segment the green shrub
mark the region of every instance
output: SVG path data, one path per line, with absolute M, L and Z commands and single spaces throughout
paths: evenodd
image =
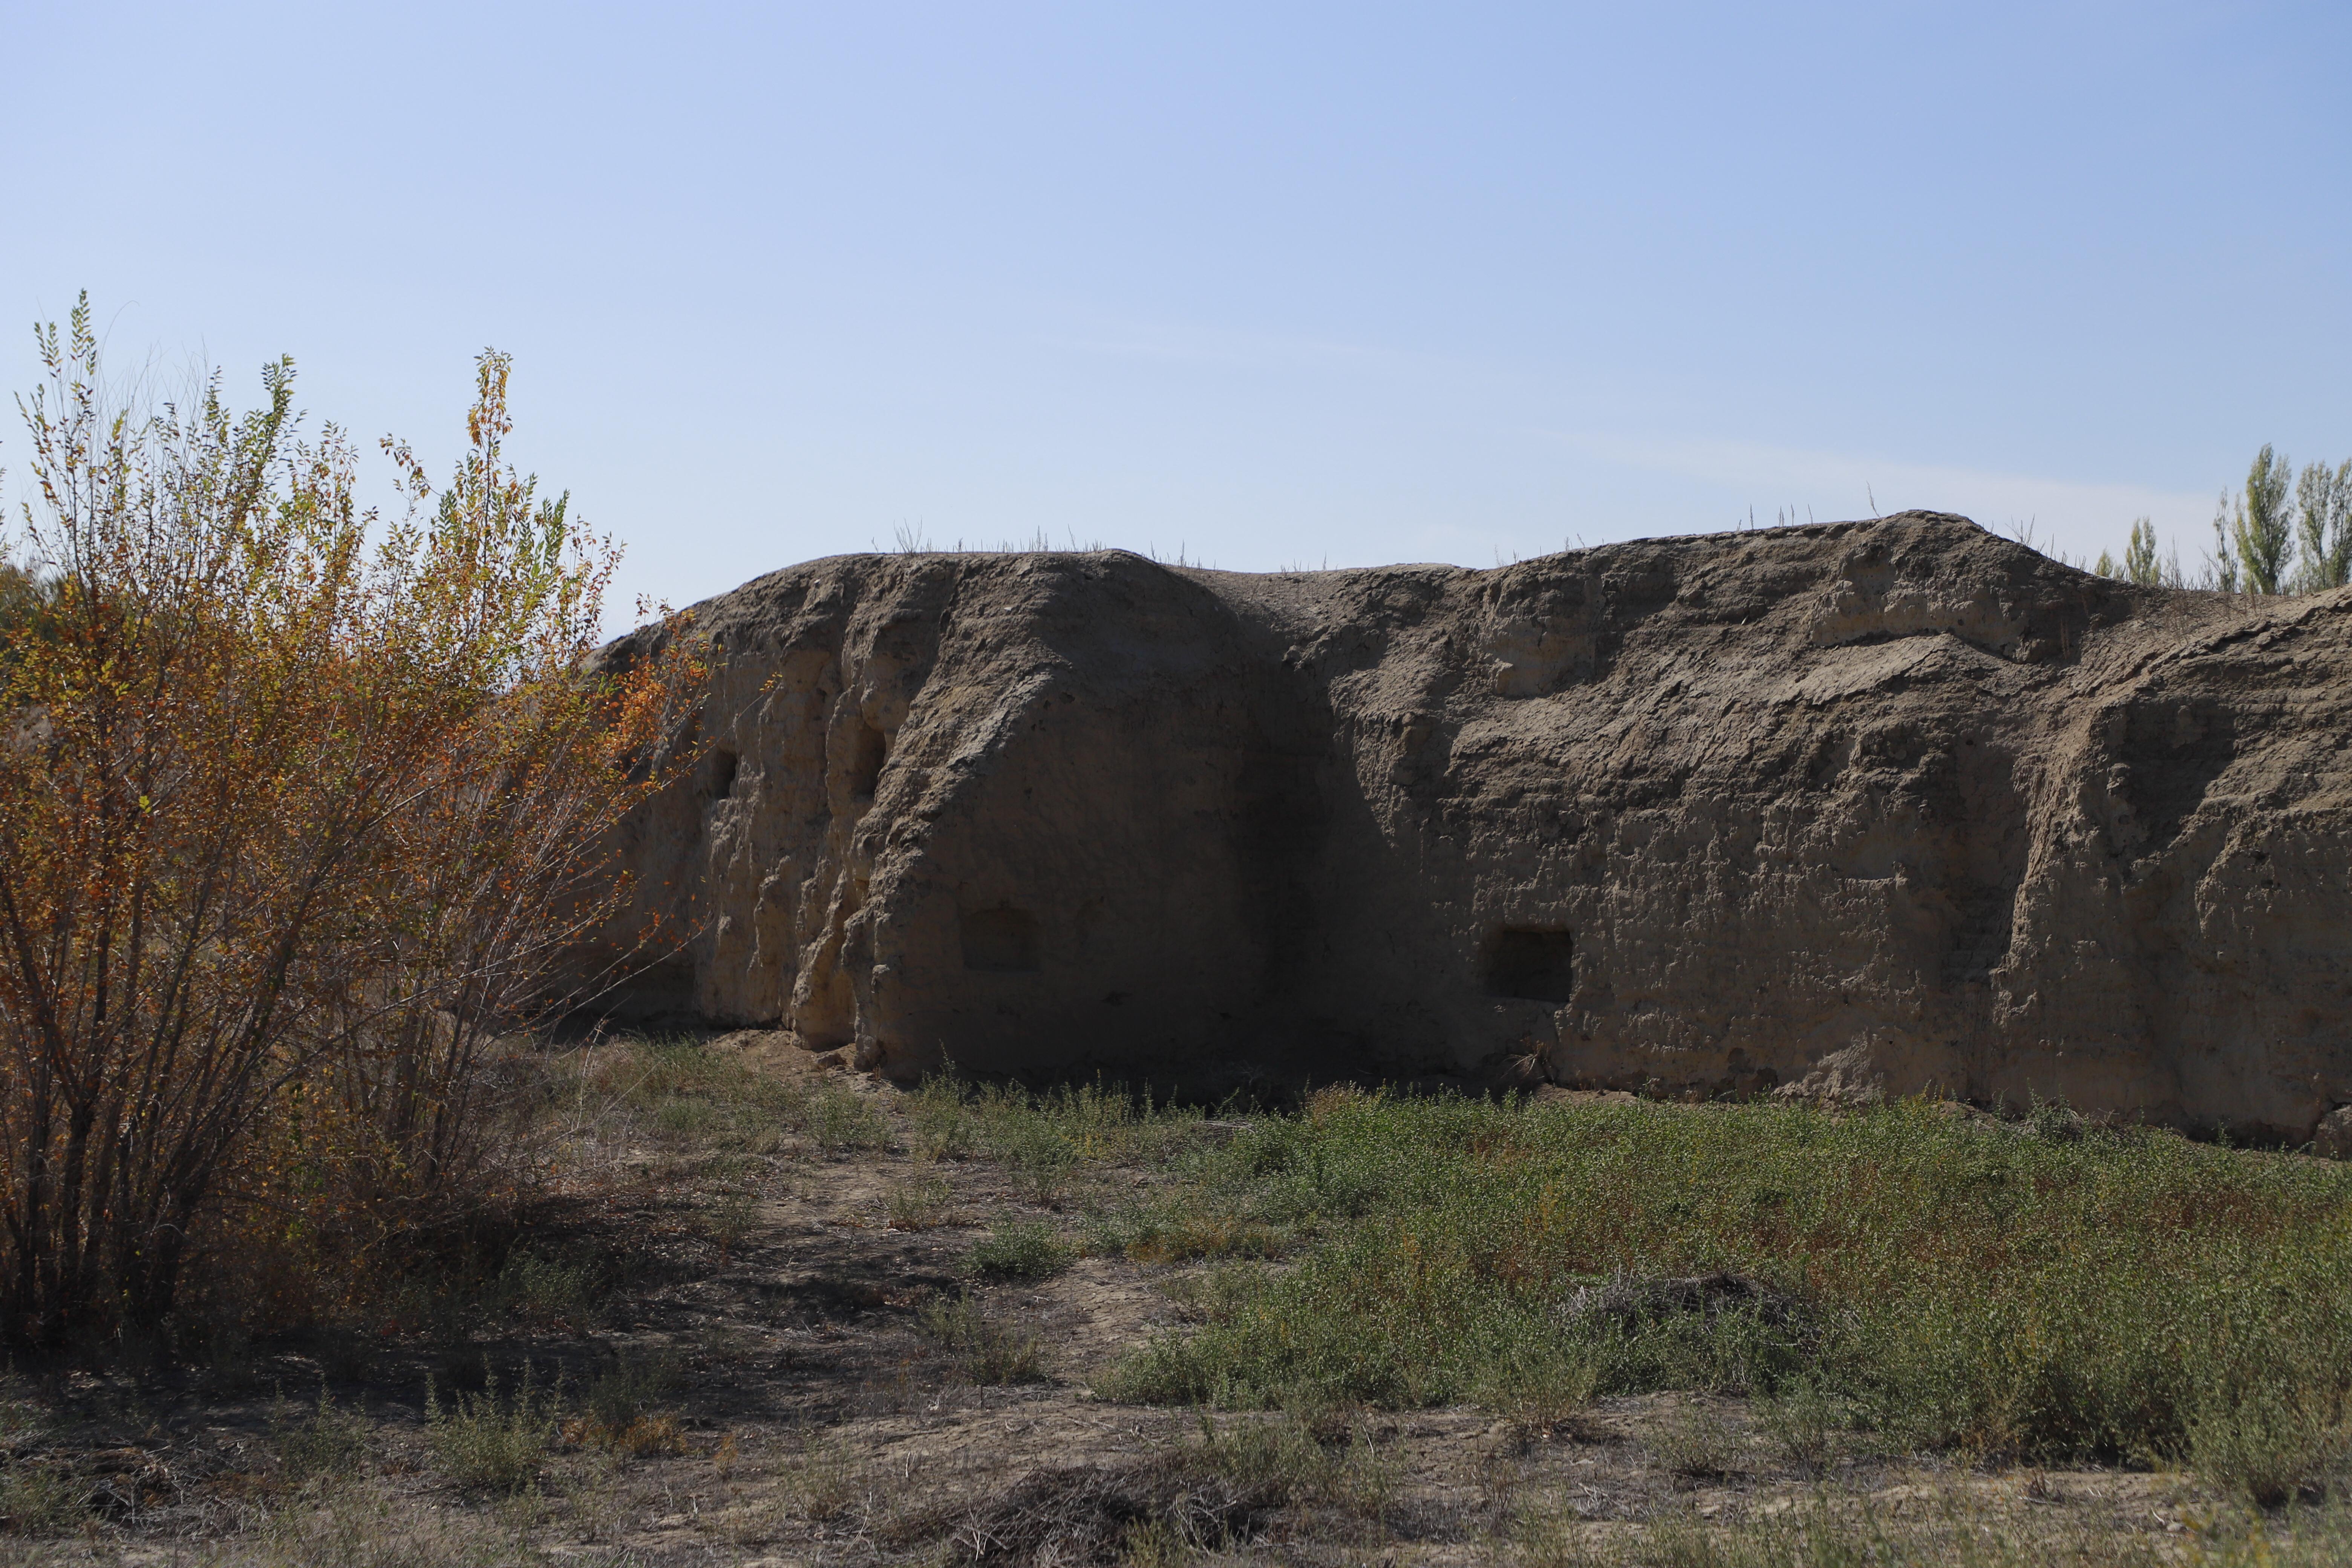
M 934 1296 L 918 1310 L 918 1325 L 921 1331 L 957 1355 L 960 1369 L 973 1383 L 988 1386 L 1043 1381 L 1042 1352 L 1038 1340 L 986 1314 L 976 1299 L 967 1294 L 954 1297 Z
M 1198 1192 L 1181 1190 L 1154 1196 L 1096 1217 L 1089 1223 L 1090 1245 L 1097 1251 L 1145 1263 L 1167 1263 L 1202 1258 L 1265 1259 L 1282 1256 L 1297 1227 L 1272 1225 L 1224 1210 L 1202 1208 Z
M 1175 1568 L 1190 1561 L 1192 1554 L 1181 1531 L 1166 1518 L 1155 1518 L 1130 1523 L 1121 1542 L 1121 1560 L 1127 1568 Z
M 1736 1448 L 1734 1437 L 1722 1417 L 1703 1405 L 1686 1404 L 1671 1412 L 1649 1435 L 1649 1447 L 1666 1468 L 1678 1477 L 1699 1479 L 1720 1477 L 1731 1467 Z
M 13 1378 L 0 1378 L 0 1446 L 13 1447 L 21 1440 L 38 1432 L 47 1424 L 47 1417 L 39 1406 L 31 1400 L 15 1394 Z
M 1569 1432 L 1577 1415 L 1589 1405 L 1601 1373 L 1596 1358 L 1553 1343 L 1509 1346 L 1471 1392 L 1478 1402 L 1505 1414 L 1521 1444 Z
M 2347 1429 L 2343 1414 L 2302 1392 L 2259 1386 L 2234 1402 L 2216 1401 L 2189 1418 L 2186 1447 L 2191 1467 L 2217 1488 L 2266 1509 L 2301 1498 L 2318 1498 L 2341 1478 L 2352 1455 L 2352 1429 Z
M 835 1438 L 809 1444 L 803 1452 L 779 1468 L 778 1480 L 792 1514 L 809 1522 L 824 1523 L 845 1519 L 866 1505 L 869 1490 L 868 1479 L 845 1439 Z
M 1195 1142 L 1202 1113 L 1197 1109 L 1159 1107 L 1148 1096 L 1098 1082 L 1088 1085 L 1064 1085 L 1038 1094 L 1006 1084 L 974 1092 L 969 1102 L 981 1150 L 1011 1169 L 1032 1201 L 1047 1202 L 1057 1196 L 1067 1177 L 1081 1164 L 1146 1163 L 1162 1167 Z
M 1055 1202 L 1080 1158 L 1080 1148 L 1053 1118 L 1016 1113 L 992 1116 L 987 1129 L 987 1152 L 1008 1170 L 1022 1198 L 1043 1205 Z
M 824 1078 L 809 1093 L 798 1118 L 798 1124 L 823 1152 L 887 1147 L 890 1138 L 889 1123 L 874 1105 L 837 1078 Z
M 912 1149 L 918 1158 L 928 1162 L 968 1157 L 974 1148 L 974 1119 L 970 1108 L 968 1088 L 950 1075 L 934 1075 L 925 1079 L 916 1092 L 903 1098 L 900 1105 L 913 1130 Z
M 1351 1419 L 1348 1406 L 1300 1405 L 1286 1411 L 1277 1419 L 1238 1419 L 1221 1426 L 1202 1421 L 1200 1443 L 1187 1449 L 1184 1458 L 1192 1471 L 1219 1477 L 1245 1490 L 1261 1490 L 1294 1504 L 1318 1504 L 1373 1517 L 1383 1511 L 1394 1490 L 1396 1477 L 1360 1420 Z
M 1850 1422 L 1836 1399 L 1809 1379 L 1796 1379 L 1783 1385 L 1777 1393 L 1761 1402 L 1758 1410 L 1759 1424 L 1783 1460 L 1805 1476 L 1817 1477 L 1823 1473 L 1836 1453 L 1840 1432 Z
M 760 1071 L 731 1052 L 713 1050 L 697 1039 L 625 1038 L 582 1056 L 577 1093 L 584 1121 L 600 1124 L 615 1118 L 627 1124 L 614 1132 L 634 1131 L 675 1147 L 720 1155 L 772 1151 L 782 1129 L 804 1125 L 809 1095 L 798 1082 Z
M 886 1190 L 884 1201 L 885 1222 L 888 1228 L 904 1231 L 918 1231 L 930 1229 L 947 1221 L 954 1191 L 948 1182 L 936 1177 L 893 1183 Z
M 978 1275 L 1011 1280 L 1032 1281 L 1046 1279 L 1066 1268 L 1075 1255 L 1073 1247 L 1062 1240 L 1051 1224 L 1043 1221 L 1009 1218 L 1000 1221 L 989 1237 L 975 1244 L 970 1257 L 970 1268 Z
M 730 1258 L 736 1246 L 757 1228 L 760 1212 L 759 1194 L 738 1187 L 729 1187 L 712 1193 L 698 1217 L 700 1229 L 720 1249 L 722 1259 Z
M 0 1458 L 0 1531 L 25 1535 L 48 1535 L 65 1531 L 84 1517 L 86 1488 L 76 1484 L 72 1476 L 62 1468 L 21 1458 Z
M 544 1327 L 563 1323 L 584 1324 L 591 1316 L 593 1289 L 592 1273 L 588 1268 L 526 1249 L 511 1253 L 484 1295 L 484 1306 L 494 1314 L 509 1315 L 531 1325 Z
M 270 1440 L 286 1478 L 298 1485 L 315 1478 L 345 1478 L 354 1471 L 365 1458 L 368 1447 L 368 1426 L 362 1415 L 336 1406 L 322 1384 L 315 1407 L 305 1419 L 296 1420 L 292 1406 L 281 1396 L 274 1402 L 269 1419 Z
M 486 1387 L 480 1394 L 455 1393 L 452 1405 L 444 1406 L 431 1380 L 426 1383 L 426 1435 L 434 1453 L 453 1481 L 463 1488 L 510 1494 L 534 1488 L 557 1428 L 555 1391 L 536 1389 L 527 1363 L 511 1400 L 500 1398 L 499 1378 L 485 1362 Z
M 520 1517 L 491 1518 L 476 1510 L 419 1507 L 415 1500 L 383 1487 L 338 1488 L 316 1502 L 265 1514 L 227 1541 L 204 1547 L 191 1543 L 167 1561 L 213 1568 L 541 1568 L 550 1559 L 532 1542 L 529 1527 Z
M 656 1135 L 670 1142 L 692 1143 L 705 1142 L 722 1120 L 720 1108 L 708 1100 L 680 1099 L 665 1101 L 655 1109 L 653 1118 L 654 1130 Z
M 623 1434 L 656 1412 L 656 1402 L 677 1383 L 677 1364 L 665 1356 L 630 1358 L 618 1362 L 590 1383 L 582 1399 L 583 1416 L 601 1432 Z

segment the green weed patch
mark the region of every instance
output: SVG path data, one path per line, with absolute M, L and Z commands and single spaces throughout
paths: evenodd
M 1919 1103 L 1842 1114 L 1792 1107 L 1554 1106 L 1340 1093 L 1319 1095 L 1301 1116 L 1260 1119 L 1228 1143 L 1191 1149 L 1185 1190 L 1125 1219 L 1135 1255 L 1185 1252 L 1168 1216 L 1181 1212 L 1189 1234 L 1258 1237 L 1246 1250 L 1291 1253 L 1287 1268 L 1243 1268 L 1203 1310 L 1199 1328 L 1157 1340 L 1118 1366 L 1104 1391 L 1129 1397 L 1262 1408 L 1316 1400 L 1418 1406 L 1469 1399 L 1506 1407 L 1526 1389 L 1709 1390 L 1827 1407 L 1905 1444 L 2024 1457 L 2184 1458 L 2193 1447 L 2229 1458 L 2253 1494 L 2311 1489 L 2308 1478 L 2266 1457 L 2273 1433 L 2293 1426 L 2295 1451 L 2336 1452 L 2352 1383 L 2352 1171 L 2302 1158 L 2216 1148 L 2156 1131 L 1995 1122 Z

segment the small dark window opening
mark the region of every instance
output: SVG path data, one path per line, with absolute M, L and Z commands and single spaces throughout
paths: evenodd
M 961 931 L 963 962 L 966 969 L 1002 973 L 1031 973 L 1040 969 L 1037 921 L 1029 912 L 1010 907 L 968 912 L 961 917 Z
M 1489 994 L 1561 1004 L 1570 1001 L 1573 985 L 1573 942 L 1571 933 L 1563 930 L 1506 928 L 1490 939 L 1485 960 L 1485 982 Z
M 732 750 L 718 750 L 712 758 L 712 776 L 708 796 L 713 800 L 725 799 L 730 796 L 740 766 L 740 756 Z
M 887 739 L 882 731 L 861 721 L 855 724 L 850 734 L 849 788 L 853 799 L 871 800 L 876 793 L 879 775 L 887 757 Z

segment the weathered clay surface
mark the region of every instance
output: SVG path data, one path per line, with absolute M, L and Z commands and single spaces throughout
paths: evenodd
M 1435 565 L 1265 576 L 1168 568 L 1128 553 L 837 557 L 772 574 L 698 608 L 720 658 L 698 773 L 631 825 L 640 898 L 700 927 L 690 951 L 641 984 L 635 1005 L 779 1027 L 903 1078 L 950 1058 L 971 1069 L 1080 1066 L 1164 1078 L 1211 1058 L 1307 1049 L 1367 1068 L 1526 1073 L 1571 1084 L 1710 1091 L 2063 1097 L 2084 1109 L 2304 1136 L 2352 1093 L 2352 592 L 2271 601 L 2147 589 L 2081 574 L 1948 515 L 1911 513 L 1881 521 L 1625 543 L 1479 572 Z

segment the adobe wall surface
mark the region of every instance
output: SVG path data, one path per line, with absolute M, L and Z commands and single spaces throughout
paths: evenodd
M 2300 1136 L 2352 1093 L 2352 591 L 2265 602 L 2137 587 L 2074 572 L 1955 517 L 1917 512 L 1873 521 L 1624 543 L 1481 572 L 1433 565 L 1265 576 L 1168 568 L 1128 553 L 836 557 L 767 575 L 697 609 L 719 658 L 698 773 L 629 825 L 639 899 L 700 928 L 688 951 L 639 984 L 635 1005 L 781 1028 L 904 1079 L 949 1058 L 971 1070 L 1079 1066 L 1162 1079 L 1204 1058 L 1309 1048 L 1371 1070 L 1532 1071 L 1563 1083 L 1704 1091 L 2064 1096 L 2078 1107 Z

